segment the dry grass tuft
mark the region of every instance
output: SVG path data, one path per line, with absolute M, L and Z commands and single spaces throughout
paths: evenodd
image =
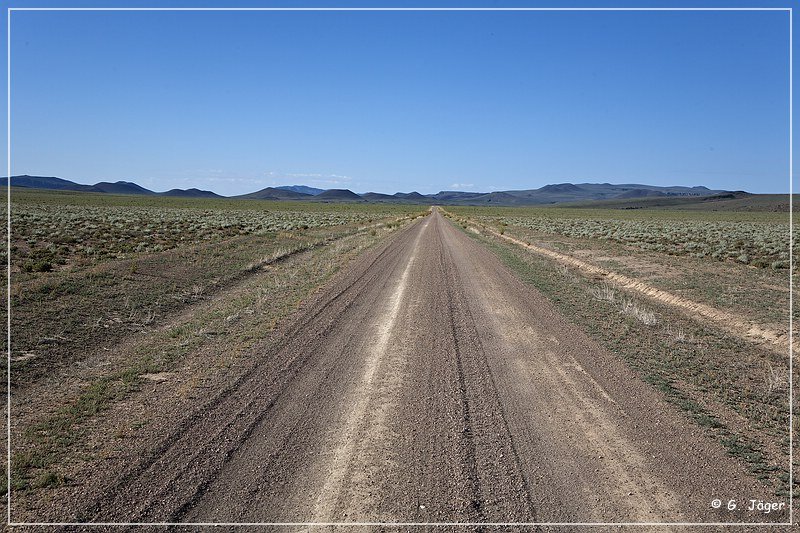
M 775 392 L 781 392 L 786 389 L 788 382 L 788 368 L 784 367 L 782 368 L 774 368 L 772 364 L 768 361 L 764 361 L 765 371 L 765 380 L 768 394 Z
M 609 285 L 605 284 L 606 285 L 592 287 L 590 290 L 590 294 L 597 300 L 601 301 L 616 302 L 616 294 L 614 290 Z M 566 266 L 564 266 L 565 272 L 565 276 L 567 271 Z
M 656 316 L 652 311 L 648 310 L 633 300 L 626 299 L 621 302 L 621 312 L 633 317 L 644 325 L 653 326 L 657 324 L 658 320 Z

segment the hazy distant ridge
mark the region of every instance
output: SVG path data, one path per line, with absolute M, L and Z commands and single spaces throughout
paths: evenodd
M 155 195 L 189 197 L 222 198 L 223 197 L 213 192 L 194 188 L 186 189 L 172 189 L 166 192 L 158 193 L 142 187 L 135 183 L 123 181 L 112 182 L 100 182 L 94 185 L 79 184 L 61 178 L 22 175 L 11 177 L 12 186 L 45 189 L 71 191 L 117 194 L 150 195 Z M 0 180 L 0 186 L 6 186 L 8 179 L 3 176 Z
M 704 197 L 729 192 L 722 190 L 712 190 L 702 186 L 689 187 L 681 186 L 665 187 L 641 184 L 580 183 L 582 184 L 562 183 L 546 185 L 537 189 L 484 192 L 444 191 L 425 195 L 415 191 L 407 193 L 399 192 L 392 194 L 372 192 L 359 195 L 347 189 L 334 189 L 324 190 L 301 185 L 270 187 L 250 193 L 231 197 L 241 199 L 260 199 L 284 201 L 357 202 L 435 204 L 450 205 L 483 205 L 506 206 L 541 205 L 575 202 L 676 197 Z M 212 192 L 195 189 L 174 189 L 159 194 L 128 181 L 102 182 L 93 185 L 81 185 L 58 177 L 12 176 L 12 185 L 21 187 L 116 194 L 155 195 L 193 197 L 222 197 Z M 6 185 L 7 178 L 0 178 L 0 185 Z

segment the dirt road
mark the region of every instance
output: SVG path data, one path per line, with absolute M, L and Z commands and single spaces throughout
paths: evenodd
M 778 501 L 723 450 L 616 359 L 560 316 L 546 299 L 512 275 L 492 254 L 462 233 L 435 210 L 363 257 L 302 314 L 277 347 L 228 390 L 219 391 L 136 464 L 123 465 L 107 485 L 93 488 L 76 519 L 93 521 L 176 522 L 695 522 L 785 522 L 787 513 L 746 511 L 749 499 Z M 739 501 L 738 511 L 712 510 L 711 501 Z

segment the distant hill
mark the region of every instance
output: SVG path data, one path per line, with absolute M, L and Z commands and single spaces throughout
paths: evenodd
M 657 196 L 691 196 L 696 197 L 710 195 L 727 191 L 714 191 L 704 187 L 690 187 L 678 186 L 666 187 L 637 184 L 613 184 L 607 183 L 597 184 L 583 183 L 579 184 L 564 183 L 560 184 L 547 185 L 538 189 L 504 191 L 511 195 L 523 199 L 525 205 L 537 205 L 600 200 L 608 200 L 618 198 L 637 198 Z
M 55 177 L 21 175 L 11 177 L 12 186 L 43 189 L 100 193 L 111 194 L 138 195 L 147 195 L 191 197 L 220 198 L 222 197 L 210 191 L 205 191 L 194 188 L 185 190 L 179 189 L 173 189 L 163 193 L 157 193 L 132 182 L 123 181 L 111 182 L 100 182 L 93 185 L 86 185 Z M 5 186 L 8 180 L 4 176 L 0 181 L 0 186 Z
M 289 186 L 279 186 L 275 188 L 279 189 L 313 195 L 317 195 L 325 191 L 324 189 L 315 188 L 303 185 L 293 185 Z
M 465 200 L 462 202 L 469 202 L 470 205 L 498 205 L 505 206 L 524 205 L 525 201 L 522 199 L 507 192 L 491 192 L 470 198 L 469 200 Z
M 128 194 L 149 195 L 153 195 L 157 193 L 131 182 L 121 181 L 112 183 L 110 182 L 100 182 L 90 187 L 92 192 L 97 192 L 113 194 Z
M 561 184 L 556 184 L 546 185 L 537 190 L 538 192 L 543 193 L 577 193 L 583 190 L 582 188 L 578 186 L 571 183 L 563 183 Z
M 443 203 L 446 204 L 451 202 L 460 202 L 471 199 L 477 198 L 487 193 L 466 192 L 454 191 L 439 191 L 441 192 L 427 196 L 439 203 Z
M 11 177 L 12 186 L 57 190 L 62 190 L 118 194 L 127 194 L 150 195 L 157 194 L 132 182 L 121 181 L 115 182 L 100 182 L 94 185 L 90 185 L 78 184 L 71 181 L 53 177 L 47 177 L 22 175 Z M 0 186 L 7 184 L 7 178 L 0 178 Z
M 779 194 L 769 199 L 763 198 L 770 195 L 754 195 L 741 191 L 712 190 L 702 186 L 671 186 L 667 187 L 639 184 L 585 183 L 556 183 L 533 189 L 483 192 L 441 191 L 435 194 L 422 194 L 416 191 L 390 194 L 371 192 L 359 195 L 347 189 L 334 189 L 324 190 L 304 185 L 269 187 L 247 194 L 231 197 L 239 199 L 292 200 L 333 202 L 371 202 L 416 204 L 513 206 L 562 205 L 572 207 L 601 207 L 625 209 L 649 208 L 702 209 L 780 210 L 788 208 L 788 202 L 782 201 Z M 151 191 L 130 181 L 100 182 L 94 185 L 86 185 L 55 177 L 21 175 L 11 177 L 13 186 L 58 190 L 101 193 L 208 198 L 223 198 L 214 192 L 195 189 L 174 189 L 161 193 Z M 7 178 L 0 178 L 0 186 L 7 184 Z
M 669 195 L 662 191 L 647 189 L 640 189 L 636 188 L 622 193 L 615 197 L 619 199 L 634 198 L 657 197 L 664 197 Z
M 734 191 L 704 196 L 668 196 L 618 199 L 559 204 L 557 208 L 592 208 L 615 209 L 657 209 L 680 210 L 750 212 L 780 212 L 789 213 L 789 194 L 754 194 L 741 191 Z M 794 195 L 793 209 L 796 213 L 800 208 L 800 195 Z
M 233 198 L 250 199 L 285 200 L 301 200 L 314 198 L 314 195 L 284 189 L 282 188 L 268 187 L 261 190 L 248 194 L 236 196 Z
M 365 202 L 365 199 L 348 189 L 330 189 L 312 197 L 313 200 L 318 201 L 325 201 L 338 202 L 336 201 L 352 202 L 356 201 L 361 202 Z
M 71 181 L 55 177 L 49 177 L 20 175 L 11 177 L 12 186 L 38 188 L 56 190 L 83 191 L 87 191 L 91 192 L 93 186 L 78 184 Z M 7 186 L 8 178 L 4 177 L 0 179 L 0 186 Z
M 395 198 L 407 200 L 423 200 L 427 201 L 428 198 L 416 191 L 413 191 L 409 193 L 404 193 L 398 192 L 393 195 Z
M 720 194 L 703 198 L 694 203 L 674 208 L 711 211 L 723 211 L 772 212 L 789 213 L 789 194 L 751 194 L 740 190 L 733 193 Z M 800 195 L 794 194 L 792 200 L 792 209 L 794 213 L 800 211 Z
M 359 195 L 365 200 L 373 202 L 377 202 L 396 201 L 397 197 L 393 195 L 386 194 L 380 193 L 369 192 Z
M 173 189 L 159 194 L 163 196 L 178 197 L 210 198 L 223 198 L 223 197 L 211 191 L 197 189 L 197 188 L 184 189 Z

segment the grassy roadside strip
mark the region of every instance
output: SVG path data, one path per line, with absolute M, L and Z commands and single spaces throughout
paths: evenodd
M 582 271 L 584 275 L 603 278 L 627 290 L 638 292 L 648 297 L 668 304 L 696 316 L 700 316 L 711 322 L 718 328 L 726 330 L 730 334 L 739 336 L 743 339 L 769 343 L 782 353 L 788 353 L 788 335 L 722 311 L 702 303 L 686 299 L 662 290 L 628 276 L 579 260 L 567 254 L 560 253 L 528 242 L 506 233 L 503 226 L 498 232 L 487 226 L 481 226 L 484 232 L 526 248 L 540 255 L 544 255 Z M 800 343 L 795 342 L 794 349 L 800 352 Z
M 186 247 L 154 254 L 142 254 L 129 259 L 103 262 L 85 269 L 38 274 L 28 279 L 12 279 L 12 387 L 26 386 L 51 373 L 55 367 L 82 360 L 87 354 L 100 349 L 113 349 L 120 339 L 155 327 L 165 319 L 203 297 L 208 297 L 242 281 L 267 265 L 292 255 L 330 244 L 347 236 L 379 230 L 384 227 L 402 223 L 413 214 L 369 224 L 338 226 L 312 230 L 237 237 L 222 242 Z
M 743 317 L 767 329 L 783 332 L 787 331 L 789 297 L 789 270 L 773 270 L 727 261 L 713 261 L 703 258 L 645 250 L 609 240 L 548 234 L 519 226 L 499 227 L 525 243 L 529 242 L 644 282 L 653 287 L 695 302 L 701 302 L 727 314 Z M 795 320 L 800 316 L 800 310 L 794 309 Z M 756 300 L 745 295 L 758 293 Z
M 300 303 L 351 260 L 416 217 L 410 216 L 388 225 L 374 225 L 335 239 L 309 244 L 303 247 L 276 253 L 253 270 L 253 274 L 218 298 L 203 297 L 190 311 L 144 337 L 125 350 L 124 362 L 102 375 L 92 377 L 78 395 L 60 402 L 62 406 L 29 426 L 20 428 L 14 438 L 12 489 L 22 491 L 57 486 L 69 481 L 69 467 L 65 466 L 88 452 L 81 450 L 90 432 L 85 426 L 120 401 L 140 391 L 145 383 L 152 383 L 147 376 L 180 372 L 180 394 L 188 395 L 246 364 L 254 346 L 259 345 L 263 349 L 264 340 Z M 184 375 L 187 358 L 197 358 L 204 354 L 194 367 L 192 375 Z
M 666 306 L 642 301 L 633 295 L 586 276 L 580 270 L 557 264 L 554 260 L 531 253 L 517 245 L 481 232 L 468 223 L 457 226 L 469 236 L 485 245 L 523 280 L 545 294 L 568 319 L 579 325 L 600 344 L 620 357 L 646 381 L 659 390 L 665 399 L 683 411 L 703 432 L 716 440 L 733 456 L 741 460 L 754 475 L 775 489 L 777 495 L 788 497 L 788 406 L 785 383 L 769 382 L 772 373 L 766 369 L 782 368 L 785 357 L 704 325 Z M 800 493 L 800 484 L 795 482 L 795 494 Z

